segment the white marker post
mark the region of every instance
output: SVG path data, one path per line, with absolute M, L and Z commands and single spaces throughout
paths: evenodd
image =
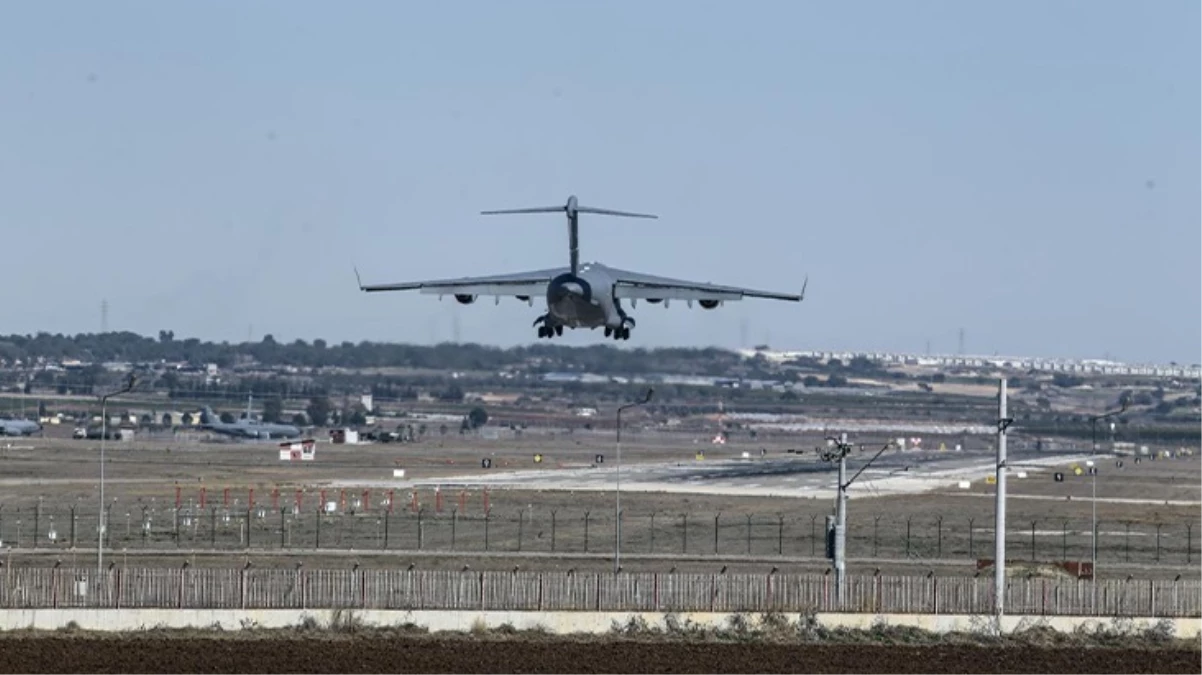
M 1006 428 L 1009 423 L 1007 416 L 1007 382 L 1004 377 L 1000 382 L 999 395 L 998 441 L 997 450 L 996 481 L 995 530 L 995 611 L 999 621 L 1003 614 L 1006 583 L 1005 570 L 1005 545 L 1006 469 Z

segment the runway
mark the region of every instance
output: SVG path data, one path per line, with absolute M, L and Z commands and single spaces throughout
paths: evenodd
M 621 467 L 621 488 L 625 491 L 672 493 L 696 493 L 770 497 L 832 498 L 836 489 L 837 467 L 812 455 L 754 456 L 736 459 L 710 459 L 631 463 Z M 993 453 L 942 451 L 887 452 L 859 477 L 848 491 L 851 498 L 928 492 L 936 489 L 957 487 L 962 481 L 980 481 L 994 473 Z M 583 465 L 410 480 L 384 480 L 370 485 L 385 488 L 479 488 L 572 491 L 613 491 L 617 480 L 616 461 L 605 455 L 601 462 Z M 1011 475 L 1019 476 L 1029 468 L 1062 465 L 1086 459 L 1085 455 L 1030 453 L 1011 455 Z M 848 478 L 854 475 L 872 456 L 867 452 L 848 457 Z M 330 487 L 366 486 L 362 481 L 333 481 Z

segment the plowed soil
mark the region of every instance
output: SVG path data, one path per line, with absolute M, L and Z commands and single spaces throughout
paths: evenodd
M 508 640 L 425 637 L 383 637 L 230 639 L 221 637 L 179 637 L 7 636 L 0 640 L 0 671 L 7 673 L 93 672 L 98 673 L 299 673 L 322 672 L 371 673 L 805 673 L 1199 673 L 1202 655 L 1197 649 L 1172 649 L 999 647 L 995 648 L 966 645 L 926 646 L 888 645 L 789 645 L 765 643 L 694 643 L 624 640 L 579 641 L 570 639 Z

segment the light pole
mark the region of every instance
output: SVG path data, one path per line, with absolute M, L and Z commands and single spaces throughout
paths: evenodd
M 1096 581 L 1097 569 L 1096 571 L 1098 554 L 1097 539 L 1096 494 L 1096 480 L 1098 469 L 1095 460 L 1089 468 L 1091 476 L 1091 509 L 1092 513 L 1091 524 L 1091 562 L 1092 568 L 1091 575 Z M 1128 403 L 1125 397 L 1120 400 L 1120 409 L 1102 414 L 1090 417 L 1092 442 L 1091 451 L 1091 456 L 1096 456 L 1098 448 L 1096 438 L 1096 430 L 1097 422 L 1120 414 L 1126 410 Z
M 100 453 L 100 488 L 98 524 L 98 540 L 97 559 L 98 581 L 103 572 L 102 564 L 104 537 L 106 532 L 105 485 L 105 445 L 107 434 L 107 399 L 129 392 L 134 388 L 136 381 L 136 375 L 131 372 L 126 383 L 121 389 L 107 393 L 101 396 L 102 414 L 102 419 Z
M 835 574 L 836 602 L 840 608 L 846 600 L 845 572 L 846 568 L 846 545 L 847 491 L 851 484 L 888 449 L 893 445 L 889 441 L 865 464 L 850 479 L 846 479 L 846 458 L 851 453 L 853 446 L 847 442 L 847 436 L 845 432 L 838 437 L 826 436 L 827 449 L 819 454 L 824 461 L 838 461 L 836 511 L 834 525 L 834 540 L 829 557 L 833 558 Z
M 653 393 L 653 388 L 649 388 L 642 399 L 619 407 L 616 414 L 616 463 L 617 461 L 615 492 L 615 542 L 614 573 L 617 574 L 620 568 L 620 544 L 621 540 L 620 499 L 621 444 L 621 413 L 626 409 L 646 404 L 651 400 Z

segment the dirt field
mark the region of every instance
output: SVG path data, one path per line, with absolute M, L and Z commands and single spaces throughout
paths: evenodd
M 545 638 L 534 640 L 474 639 L 470 637 L 292 637 L 243 640 L 215 637 L 165 637 L 152 634 L 131 637 L 0 637 L 0 673 L 91 672 L 100 673 L 275 672 L 300 673 L 319 672 L 394 673 L 452 672 L 467 673 L 984 673 L 1198 673 L 1200 651 L 1187 649 L 992 647 L 957 644 L 920 646 L 898 645 L 813 645 L 758 643 L 701 643 L 600 639 Z

